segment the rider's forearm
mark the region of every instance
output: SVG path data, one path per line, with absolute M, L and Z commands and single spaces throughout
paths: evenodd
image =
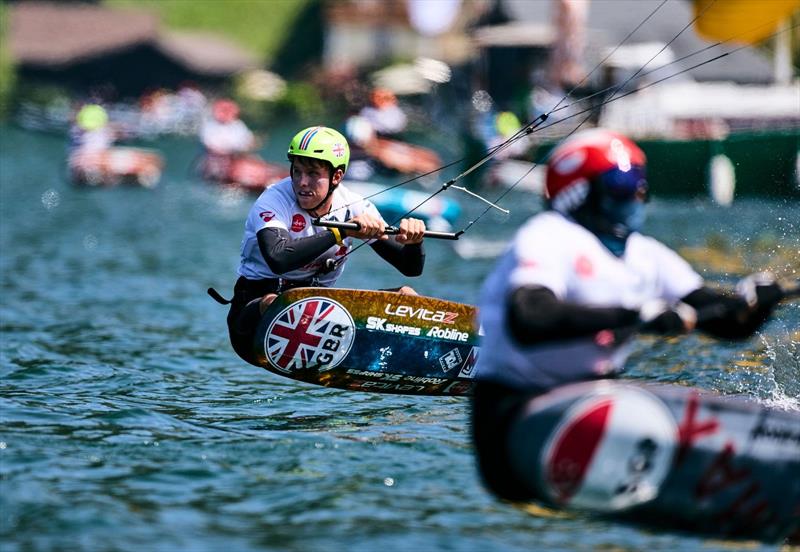
M 424 267 L 425 257 L 424 249 L 421 243 L 417 244 L 399 244 L 393 239 L 376 241 L 371 244 L 373 250 L 385 260 L 391 264 L 400 271 L 403 275 L 412 277 L 421 275 Z
M 638 312 L 620 307 L 590 307 L 560 301 L 551 290 L 543 287 L 521 287 L 514 291 L 508 301 L 507 307 L 509 326 L 513 336 L 522 346 L 549 341 L 556 341 L 592 335 L 601 330 L 618 328 L 632 325 L 638 321 Z
M 320 232 L 310 236 L 292 240 L 286 229 L 276 228 L 263 228 L 257 234 L 259 248 L 269 268 L 276 274 L 283 274 L 300 268 L 312 262 L 336 243 L 336 238 L 332 232 Z

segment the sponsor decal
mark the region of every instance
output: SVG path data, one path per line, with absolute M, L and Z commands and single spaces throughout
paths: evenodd
M 436 338 L 464 342 L 468 341 L 469 335 L 467 332 L 462 332 L 452 328 L 441 328 L 437 326 L 434 326 L 427 331 L 426 336 Z
M 593 264 L 589 258 L 586 255 L 580 254 L 576 260 L 575 265 L 575 271 L 579 278 L 590 278 L 594 276 L 594 269 Z
M 347 387 L 354 390 L 378 391 L 400 393 L 421 393 L 429 391 L 429 387 L 425 385 L 407 384 L 390 382 L 376 381 L 367 381 L 363 382 L 357 382 L 354 384 Z
M 800 427 L 789 427 L 785 423 L 782 425 L 777 421 L 772 421 L 767 418 L 760 418 L 757 426 L 753 428 L 750 435 L 752 440 L 762 439 L 771 440 L 780 443 L 792 444 L 795 446 L 800 446 Z
M 410 326 L 390 323 L 384 318 L 370 316 L 367 319 L 365 327 L 369 330 L 375 330 L 413 336 L 421 336 L 421 328 Z
M 292 219 L 291 230 L 294 232 L 299 232 L 303 230 L 306 226 L 306 221 L 304 216 L 300 214 L 295 214 Z
M 474 376 L 473 372 L 477 362 L 479 353 L 479 348 L 473 345 L 465 362 L 458 375 L 459 377 L 463 377 L 470 378 Z
M 385 314 L 400 317 L 412 318 L 444 324 L 452 325 L 458 317 L 460 313 L 441 311 L 434 311 L 420 307 L 413 307 L 405 305 L 395 305 L 390 303 L 385 306 Z
M 468 381 L 455 381 L 443 389 L 442 394 L 461 395 L 465 395 L 471 392 L 473 383 Z
M 595 334 L 594 340 L 595 344 L 601 347 L 611 347 L 616 343 L 617 339 L 612 330 L 602 330 Z
M 352 376 L 367 377 L 387 381 L 398 381 L 402 379 L 403 375 L 401 374 L 397 374 L 381 372 L 376 372 L 365 370 L 352 369 L 348 369 L 347 374 Z
M 656 496 L 670 469 L 676 445 L 677 425 L 668 409 L 658 398 L 643 390 L 630 387 L 615 387 L 602 394 L 580 400 L 567 411 L 548 440 L 541 459 L 547 494 L 558 504 L 601 511 L 620 511 L 648 501 Z
M 259 213 L 260 218 L 265 222 L 269 222 L 270 221 L 275 217 L 275 213 L 271 211 L 263 211 Z
M 695 488 L 694 496 L 699 503 L 705 505 L 705 514 L 709 513 L 716 509 L 709 521 L 715 529 L 730 534 L 741 532 L 743 528 L 759 528 L 765 533 L 773 530 L 782 531 L 785 526 L 785 521 L 775 503 L 776 495 L 765 489 L 760 475 L 757 470 L 754 474 L 753 466 L 741 461 L 741 455 L 737 454 L 733 441 L 728 441 L 700 477 Z M 787 510 L 783 510 L 784 514 L 792 515 Z M 774 467 L 779 470 L 777 462 Z
M 718 419 L 712 415 L 703 420 L 698 420 L 698 412 L 700 404 L 698 393 L 693 392 L 690 396 L 686 404 L 683 418 L 680 423 L 678 429 L 678 434 L 679 446 L 675 461 L 676 466 L 682 464 L 686 458 L 688 452 L 699 438 L 712 435 L 718 432 L 720 428 L 720 424 Z
M 366 370 L 348 369 L 346 374 L 353 376 L 366 377 L 378 380 L 385 381 L 405 382 L 419 384 L 429 384 L 438 385 L 449 382 L 447 378 L 437 378 L 421 376 L 415 376 L 391 373 L 379 372 L 374 372 Z
M 458 349 L 455 348 L 439 358 L 439 362 L 442 368 L 443 372 L 447 373 L 450 370 L 460 365 L 463 359 Z
M 275 368 L 285 373 L 290 373 L 296 370 L 311 369 L 323 371 L 329 370 L 339 365 L 348 354 L 352 346 L 355 334 L 355 325 L 349 312 L 337 302 L 327 298 L 311 297 L 296 302 L 288 306 L 273 319 L 266 333 L 264 341 L 264 349 L 268 360 Z
M 307 272 L 317 272 L 319 268 L 323 267 L 323 262 L 318 260 L 316 260 L 302 267 L 301 266 L 301 270 Z

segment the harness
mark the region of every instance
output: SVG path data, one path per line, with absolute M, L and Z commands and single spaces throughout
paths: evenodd
M 319 280 L 317 276 L 307 279 L 299 280 L 294 280 L 282 278 L 271 278 L 256 280 L 251 280 L 244 277 L 240 276 L 234 287 L 234 297 L 229 300 L 224 298 L 213 288 L 208 288 L 207 292 L 214 300 L 223 305 L 230 304 L 234 302 L 238 302 L 242 304 L 246 304 L 251 300 L 265 295 L 271 293 L 279 294 L 291 289 L 299 287 L 320 287 Z

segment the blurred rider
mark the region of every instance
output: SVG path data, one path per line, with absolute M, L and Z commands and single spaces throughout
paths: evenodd
M 256 144 L 254 135 L 239 117 L 240 111 L 239 106 L 233 101 L 229 99 L 221 99 L 214 102 L 211 109 L 211 116 L 204 119 L 200 132 L 200 139 L 206 151 L 203 170 L 205 177 L 215 180 L 224 180 L 228 178 L 231 164 L 235 157 L 246 153 L 252 150 Z
M 289 146 L 290 176 L 267 188 L 253 204 L 246 221 L 237 280 L 227 321 L 233 349 L 247 362 L 257 365 L 252 353 L 252 343 L 260 317 L 278 294 L 288 289 L 304 286 L 332 287 L 341 274 L 354 239 L 366 240 L 375 252 L 406 276 L 417 276 L 422 273 L 425 257 L 422 244 L 425 225 L 421 220 L 411 218 L 400 221 L 398 234 L 390 238 L 384 234 L 386 223 L 372 203 L 341 184 L 349 162 L 350 153 L 347 141 L 338 131 L 326 127 L 318 126 L 304 129 L 295 135 Z M 318 218 L 325 220 L 358 223 L 361 230 L 343 230 L 314 226 L 311 221 Z M 412 288 L 404 286 L 395 290 L 405 294 L 416 294 Z
M 509 500 L 530 500 L 509 464 L 506 438 L 510 426 L 528 399 L 570 382 L 612 377 L 622 371 L 628 352 L 625 346 L 636 330 L 668 334 L 684 333 L 696 328 L 721 338 L 745 338 L 757 330 L 783 295 L 779 286 L 767 275 L 753 275 L 740 282 L 737 295 L 727 294 L 706 287 L 702 277 L 675 252 L 653 238 L 641 234 L 648 192 L 645 155 L 638 146 L 622 135 L 599 128 L 578 133 L 554 149 L 549 158 L 546 179 L 548 209 L 532 218 L 519 230 L 513 242 L 483 286 L 479 312 L 484 335 L 476 372 L 477 383 L 472 405 L 472 429 L 481 474 L 490 491 Z M 718 315 L 698 322 L 696 310 L 712 308 Z
M 376 133 L 384 136 L 397 134 L 405 130 L 407 123 L 407 116 L 399 105 L 396 96 L 390 90 L 383 88 L 377 88 L 372 91 L 370 97 L 371 105 L 362 108 L 359 115 L 368 121 Z
M 69 131 L 69 151 L 71 160 L 77 155 L 98 153 L 107 150 L 114 144 L 115 134 L 109 123 L 109 118 L 107 112 L 100 104 L 86 104 L 77 112 L 74 123 Z
M 253 134 L 239 117 L 240 113 L 239 107 L 234 101 L 227 99 L 220 99 L 213 103 L 210 118 L 206 118 L 201 129 L 201 141 L 208 152 L 220 155 L 229 155 L 248 152 L 255 146 L 255 140 Z

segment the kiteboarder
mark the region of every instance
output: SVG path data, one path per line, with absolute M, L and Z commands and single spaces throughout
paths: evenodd
M 368 121 L 376 133 L 381 136 L 392 136 L 400 133 L 406 129 L 407 123 L 407 117 L 405 113 L 399 105 L 396 96 L 390 90 L 383 88 L 375 88 L 370 95 L 371 105 L 365 106 L 360 110 L 359 115 Z
M 200 129 L 199 137 L 205 152 L 202 167 L 203 177 L 209 180 L 224 182 L 231 180 L 231 169 L 236 160 L 242 157 L 253 149 L 256 145 L 256 139 L 251 131 L 240 117 L 240 109 L 237 103 L 229 99 L 218 99 L 212 104 L 209 117 L 205 118 Z
M 347 188 L 341 183 L 348 166 L 350 151 L 346 139 L 334 129 L 316 125 L 296 133 L 289 146 L 290 176 L 267 188 L 254 203 L 247 217 L 241 248 L 241 259 L 228 318 L 229 335 L 234 349 L 245 361 L 258 365 L 251 352 L 254 333 L 262 314 L 279 293 L 295 287 L 332 286 L 341 275 L 354 239 L 366 240 L 375 252 L 406 276 L 417 276 L 422 273 L 425 257 L 422 244 L 425 226 L 423 221 L 412 218 L 403 219 L 399 225 L 399 232 L 391 238 L 384 234 L 386 223 L 372 203 Z M 345 230 L 317 226 L 311 223 L 316 220 L 358 223 L 360 230 Z M 395 290 L 405 294 L 416 294 L 412 288 L 403 286 Z
M 683 258 L 659 241 L 641 234 L 648 192 L 645 155 L 635 143 L 619 134 L 599 128 L 577 133 L 554 149 L 550 156 L 546 176 L 547 209 L 529 220 L 518 232 L 509 248 L 483 286 L 479 310 L 484 335 L 476 371 L 477 382 L 472 403 L 472 429 L 479 470 L 487 487 L 498 496 L 511 500 L 536 499 L 510 468 L 508 430 L 528 400 L 564 384 L 613 376 L 621 371 L 628 351 L 625 346 L 636 330 L 673 335 L 698 329 L 720 338 L 747 338 L 760 327 L 783 296 L 780 286 L 768 274 L 756 274 L 741 280 L 734 295 L 711 289 Z M 715 315 L 697 318 L 698 309 Z
M 110 149 L 115 141 L 115 134 L 110 124 L 107 112 L 100 104 L 87 103 L 76 113 L 74 124 L 70 127 L 69 138 L 69 151 L 70 163 L 74 164 L 76 159 L 79 159 L 81 155 L 101 152 Z

